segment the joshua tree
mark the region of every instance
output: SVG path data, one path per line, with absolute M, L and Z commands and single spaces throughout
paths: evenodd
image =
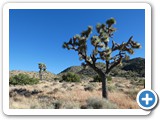
M 41 63 L 38 63 L 38 66 L 40 70 L 39 71 L 39 76 L 41 81 L 43 77 L 43 73 L 42 72 L 47 70 L 45 69 L 47 69 L 45 64 Z
M 82 64 L 84 67 L 87 66 L 91 67 L 100 77 L 102 81 L 102 97 L 108 99 L 108 98 L 107 77 L 112 69 L 116 66 L 120 64 L 122 64 L 122 60 L 125 58 L 129 58 L 128 54 L 132 54 L 134 53 L 134 49 L 142 47 L 141 46 L 141 45 L 133 40 L 133 36 L 131 36 L 127 42 L 123 42 L 120 44 L 117 43 L 112 40 L 111 46 L 109 43 L 109 39 L 112 38 L 113 38 L 113 34 L 116 30 L 113 26 L 116 22 L 114 18 L 111 18 L 106 21 L 106 24 L 102 24 L 98 23 L 96 26 L 96 29 L 97 33 L 91 37 L 90 36 L 91 43 L 93 47 L 92 53 L 89 56 L 87 53 L 87 40 L 92 32 L 92 26 L 88 26 L 88 29 L 82 32 L 80 35 L 78 34 L 72 37 L 68 42 L 64 42 L 63 47 L 63 48 L 67 48 L 69 50 L 73 50 L 77 52 L 79 56 L 79 59 L 84 61 Z M 96 62 L 100 60 L 102 60 L 105 64 L 105 71 L 104 71 L 96 66 Z M 116 55 L 112 56 L 111 55 L 114 51 Z

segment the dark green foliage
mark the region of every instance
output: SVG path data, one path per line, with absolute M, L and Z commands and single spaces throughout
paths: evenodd
M 137 85 L 145 85 L 145 80 L 143 79 L 139 79 L 139 84 Z
M 41 63 L 38 63 L 38 66 L 41 72 L 42 69 L 42 71 L 46 71 L 46 69 L 47 69 L 45 64 Z
M 94 78 L 93 82 L 101 82 L 102 81 L 100 77 L 98 75 L 94 76 L 93 80 Z
M 62 101 L 55 100 L 57 101 L 53 102 L 54 108 L 56 109 L 60 109 L 62 106 Z
M 93 82 L 102 82 L 102 79 L 97 75 L 95 76 L 94 76 L 93 80 L 94 78 Z M 112 77 L 111 76 L 107 76 L 107 81 L 111 81 L 112 79 Z
M 121 74 L 121 77 L 124 77 L 128 79 L 137 77 L 138 75 L 136 72 L 132 71 L 128 71 L 125 73 Z
M 54 78 L 55 81 L 59 81 L 61 79 L 59 78 Z
M 62 76 L 62 81 L 69 82 L 80 82 L 80 78 L 79 75 L 71 72 L 68 72 L 68 73 Z
M 19 88 L 21 89 L 14 88 L 16 89 L 12 89 L 9 93 L 9 96 L 12 97 L 16 96 L 17 94 L 22 96 L 29 97 L 32 95 L 35 95 L 40 93 L 43 92 L 35 89 L 32 91 L 30 91 L 24 88 Z
M 20 74 L 10 77 L 9 82 L 10 85 L 29 85 L 38 84 L 39 82 L 39 80 L 35 78 L 32 78 L 25 74 L 20 73 Z
M 112 81 L 112 77 L 111 76 L 107 76 L 107 81 Z
M 109 28 L 110 27 L 117 22 L 114 20 L 116 19 L 112 18 L 108 20 L 107 19 L 106 24 L 108 24 Z

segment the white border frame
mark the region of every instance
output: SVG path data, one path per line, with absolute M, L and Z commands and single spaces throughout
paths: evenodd
M 89 109 L 9 109 L 9 94 L 8 96 L 9 90 L 9 39 L 9 9 L 145 9 L 145 89 L 151 89 L 151 7 L 149 4 L 145 3 L 8 3 L 3 6 L 3 112 L 7 115 L 147 115 L 151 112 L 149 111 L 145 111 L 141 109 Z

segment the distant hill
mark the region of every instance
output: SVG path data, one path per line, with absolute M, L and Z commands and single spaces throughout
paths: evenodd
M 17 70 L 13 70 L 9 72 L 9 73 L 10 78 L 12 76 L 17 75 L 21 73 L 29 75 L 30 77 L 39 78 L 39 72 L 31 71 L 27 71 Z M 47 80 L 51 80 L 52 79 L 57 78 L 57 75 L 54 74 L 50 72 L 47 71 L 43 73 L 43 79 Z
M 145 77 L 145 59 L 143 58 L 135 58 L 133 59 L 127 60 L 123 60 L 123 64 L 122 66 L 118 66 L 113 69 L 110 74 L 111 76 L 120 77 Z M 72 72 L 80 75 L 82 79 L 85 79 L 89 77 L 92 77 L 98 74 L 93 70 L 93 69 L 89 67 L 85 69 L 84 70 L 82 66 L 71 66 L 61 72 L 57 75 L 47 71 L 47 72 L 44 73 L 44 75 L 43 79 L 47 80 L 51 80 L 55 78 L 57 78 L 67 73 L 68 72 Z M 28 74 L 31 77 L 39 78 L 39 72 L 31 71 L 14 70 L 13 70 L 9 72 L 9 76 L 18 75 L 20 73 Z M 96 64 L 97 67 L 103 70 L 105 70 L 105 64 L 100 62 Z
M 126 61 L 123 62 L 124 64 L 122 68 L 122 70 L 128 71 L 132 71 L 138 73 L 140 77 L 144 77 L 145 75 L 145 59 L 143 58 L 136 58 Z
M 128 61 L 124 60 L 123 59 L 123 64 L 122 66 L 118 66 L 113 69 L 110 74 L 111 74 L 111 76 L 128 77 L 145 77 L 145 59 L 143 58 L 133 58 L 135 59 L 126 60 Z M 83 67 L 81 66 L 74 66 L 70 67 L 64 70 L 60 73 L 57 75 L 61 75 L 60 76 L 68 72 L 73 72 L 80 75 L 84 75 L 90 77 L 94 76 L 95 74 L 96 76 L 96 73 L 92 68 L 88 67 L 87 69 L 83 69 Z M 105 64 L 103 63 L 97 63 L 96 66 L 101 69 L 105 70 Z

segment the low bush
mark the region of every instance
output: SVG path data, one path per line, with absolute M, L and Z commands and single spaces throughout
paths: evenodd
M 55 81 L 59 81 L 61 79 L 59 78 L 54 78 Z
M 145 79 L 139 79 L 139 81 L 138 85 L 145 85 Z
M 112 77 L 110 76 L 108 76 L 107 79 L 107 81 L 112 81 Z
M 86 91 L 91 91 L 91 92 L 96 88 L 91 84 L 90 84 L 84 87 L 85 92 Z
M 94 82 L 101 82 L 102 81 L 100 76 L 98 75 L 96 76 L 94 76 L 93 81 Z M 107 76 L 107 81 L 111 81 L 112 79 L 112 77 L 111 76 Z
M 107 100 L 99 98 L 90 98 L 85 102 L 87 103 L 86 108 L 89 109 L 117 109 L 118 108 L 117 105 Z
M 101 82 L 101 77 L 100 77 L 97 75 L 93 77 L 93 82 Z
M 133 71 L 127 71 L 121 76 L 124 77 L 127 79 L 129 79 L 134 78 L 138 76 L 138 73 L 137 73 Z
M 79 75 L 71 72 L 68 72 L 68 73 L 62 76 L 62 81 L 69 82 L 80 82 L 80 78 Z
M 57 100 L 53 102 L 53 105 L 55 109 L 60 109 L 62 106 L 63 102 L 59 100 Z
M 108 91 L 112 92 L 116 90 L 116 86 L 112 85 L 108 85 Z
M 10 85 L 29 85 L 38 84 L 39 83 L 39 79 L 35 78 L 32 78 L 28 76 L 30 75 L 20 73 L 20 74 L 10 77 L 9 82 Z
M 63 106 L 64 109 L 79 109 L 80 107 L 79 103 L 78 102 L 70 101 L 71 102 L 67 101 L 69 102 L 65 102 Z

